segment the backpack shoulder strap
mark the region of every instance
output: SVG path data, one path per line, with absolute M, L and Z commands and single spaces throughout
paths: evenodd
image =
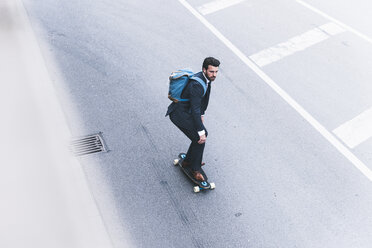
M 198 77 L 194 76 L 193 76 L 189 78 L 193 80 L 194 80 L 200 83 L 202 86 L 204 90 L 204 92 L 203 96 L 206 94 L 207 88 L 206 84 L 203 80 Z

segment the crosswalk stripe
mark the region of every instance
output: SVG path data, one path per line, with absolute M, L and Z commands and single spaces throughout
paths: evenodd
M 334 23 L 330 22 L 299 35 L 292 38 L 287 41 L 274 46 L 263 50 L 257 53 L 250 56 L 250 59 L 254 61 L 258 66 L 262 67 L 279 60 L 283 58 L 291 55 L 297 52 L 302 51 L 329 38 L 334 35 L 338 34 L 345 31 L 344 29 Z
M 205 15 L 221 10 L 226 8 L 240 3 L 246 0 L 216 0 L 211 2 L 210 2 L 198 7 L 198 11 L 202 14 Z

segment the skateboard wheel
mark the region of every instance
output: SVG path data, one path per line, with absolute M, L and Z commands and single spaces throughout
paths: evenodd
M 210 183 L 210 189 L 213 189 L 211 190 L 215 189 L 215 183 L 211 182 L 213 183 Z
M 179 161 L 179 159 L 175 159 L 173 163 L 176 167 L 177 166 Z
M 195 186 L 193 189 L 194 192 L 196 193 L 200 192 L 200 190 L 199 186 Z

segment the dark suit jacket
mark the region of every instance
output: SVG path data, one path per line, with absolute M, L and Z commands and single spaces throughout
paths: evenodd
M 201 131 L 205 129 L 205 128 L 201 120 L 201 115 L 205 115 L 204 114 L 208 106 L 210 93 L 211 89 L 211 83 L 209 83 L 206 93 L 203 98 L 204 90 L 200 83 L 194 80 L 190 80 L 188 84 L 183 91 L 181 95 L 182 99 L 190 99 L 190 101 L 186 102 L 171 103 L 168 108 L 166 115 L 170 115 L 172 122 L 178 126 L 191 130 Z M 205 83 L 207 83 L 205 78 L 202 72 L 197 72 L 194 76 L 201 78 Z

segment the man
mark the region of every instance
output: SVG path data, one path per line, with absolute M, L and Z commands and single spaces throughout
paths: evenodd
M 195 80 L 191 79 L 181 94 L 181 98 L 191 100 L 184 102 L 180 101 L 176 103 L 174 102 L 169 105 L 166 116 L 170 115 L 170 120 L 192 141 L 187 152 L 186 158 L 183 162 L 182 166 L 189 166 L 192 170 L 194 178 L 199 181 L 204 181 L 204 177 L 200 172 L 203 154 L 208 133 L 204 125 L 204 115 L 208 105 L 211 88 L 211 82 L 215 80 L 217 75 L 220 63 L 219 60 L 212 57 L 206 57 L 202 66 L 202 71 L 193 75 L 199 78 L 206 84 L 207 88 L 205 95 L 203 86 Z

